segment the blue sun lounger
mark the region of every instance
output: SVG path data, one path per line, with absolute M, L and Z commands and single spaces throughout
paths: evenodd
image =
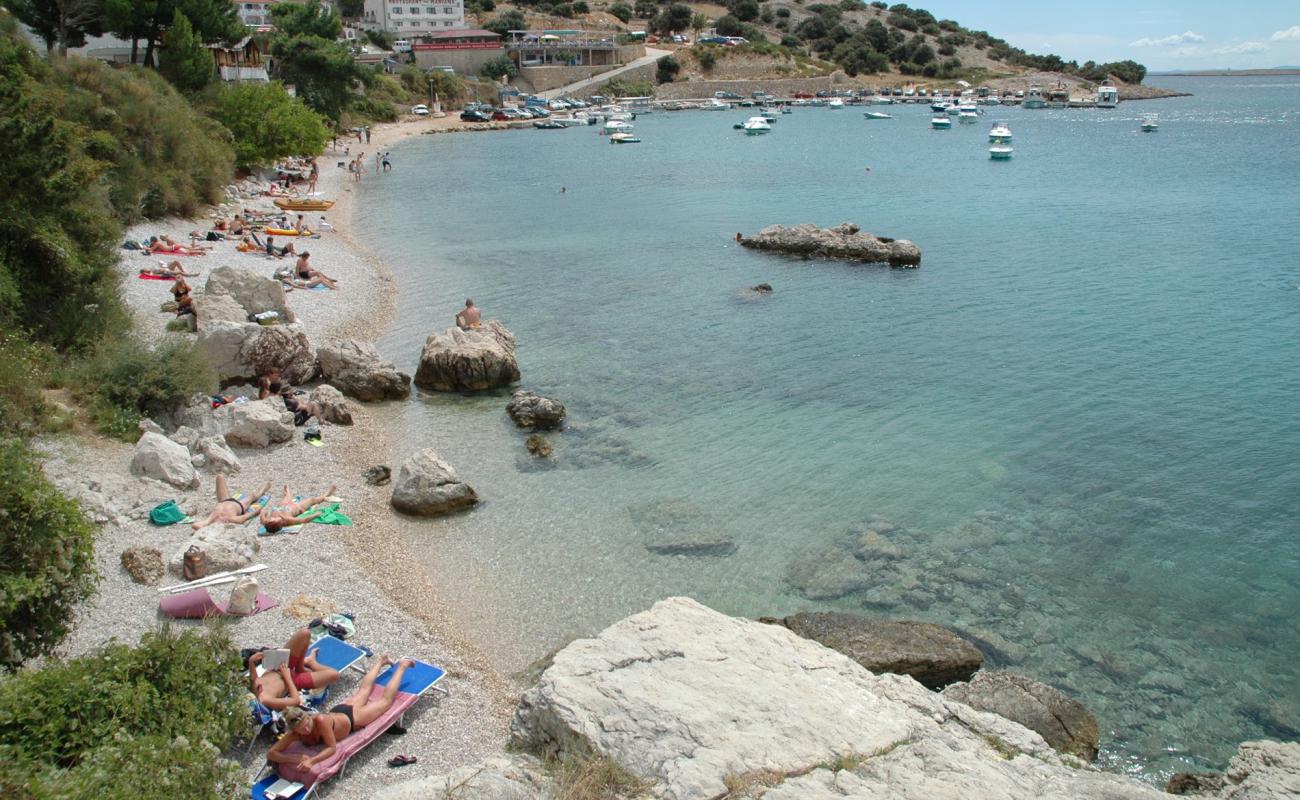
M 383 715 L 367 726 L 350 734 L 337 744 L 336 752 L 327 760 L 317 764 L 307 771 L 301 771 L 291 765 L 281 765 L 283 776 L 269 763 L 250 790 L 250 800 L 267 800 L 267 790 L 282 779 L 303 784 L 285 800 L 307 800 L 320 785 L 343 772 L 350 758 L 363 750 L 377 738 L 403 718 L 407 710 L 425 694 L 432 690 L 450 696 L 447 690 L 436 685 L 445 677 L 445 670 L 418 659 L 404 674 L 393 704 Z M 390 665 L 378 678 L 371 694 L 371 698 L 383 693 L 394 673 L 396 665 Z M 320 750 L 319 746 L 308 747 L 295 742 L 286 751 L 291 755 L 309 755 Z
M 319 664 L 332 668 L 341 673 L 352 667 L 363 672 L 358 663 L 369 654 L 365 651 L 332 636 L 327 635 L 315 641 L 308 649 L 309 654 L 314 653 Z

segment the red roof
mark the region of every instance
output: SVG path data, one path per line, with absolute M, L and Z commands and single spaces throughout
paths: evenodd
M 481 29 L 455 29 L 451 30 L 438 31 L 419 35 L 421 38 L 425 38 L 437 40 L 442 39 L 465 38 L 477 38 L 490 37 L 495 39 L 499 39 L 500 35 L 494 32 Z

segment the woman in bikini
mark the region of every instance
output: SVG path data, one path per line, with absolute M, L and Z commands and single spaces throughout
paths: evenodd
M 260 514 L 262 509 L 256 500 L 247 504 L 231 496 L 225 476 L 218 474 L 216 478 L 216 495 L 217 501 L 211 513 L 203 520 L 192 522 L 191 527 L 195 530 L 217 523 L 225 523 L 241 525 Z M 269 482 L 255 497 L 260 498 L 267 495 L 272 487 Z
M 165 254 L 195 256 L 203 256 L 207 254 L 207 250 L 200 248 L 191 248 L 172 241 L 169 237 L 165 236 L 160 239 L 156 238 L 151 238 L 149 248 L 149 252 L 153 254 Z
M 304 499 L 296 502 L 286 485 L 283 490 L 283 497 L 277 505 L 263 507 L 259 513 L 260 520 L 269 533 L 275 533 L 286 527 L 309 522 L 321 515 L 320 511 L 303 516 L 311 507 L 324 502 L 337 491 L 336 485 L 331 485 L 324 495 Z
M 261 675 L 257 675 L 257 665 L 261 663 L 264 654 L 260 652 L 250 655 L 247 665 L 251 689 L 257 700 L 269 709 L 281 711 L 302 705 L 301 691 L 316 690 L 332 684 L 339 678 L 339 671 L 320 665 L 313 654 L 307 653 L 311 642 L 309 629 L 304 628 L 295 632 L 283 646 L 290 652 L 288 662 L 275 671 L 266 671 Z
M 290 732 L 278 741 L 268 752 L 268 760 L 277 764 L 292 764 L 301 770 L 309 770 L 313 765 L 327 761 L 335 753 L 338 743 L 354 731 L 362 729 L 382 716 L 393 704 L 405 671 L 415 663 L 412 659 L 404 658 L 399 662 L 393 675 L 378 698 L 371 699 L 371 693 L 381 669 L 394 661 L 384 653 L 377 663 L 372 664 L 355 692 L 345 702 L 335 705 L 327 713 L 311 714 L 300 707 L 285 708 L 284 718 Z M 313 755 L 294 756 L 285 752 L 297 740 L 307 745 L 324 744 L 323 748 Z

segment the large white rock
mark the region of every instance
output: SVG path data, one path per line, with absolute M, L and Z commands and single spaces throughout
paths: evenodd
M 190 454 L 187 448 L 158 433 L 145 432 L 136 443 L 130 466 L 131 473 L 160 480 L 179 488 L 186 489 L 196 487 L 200 479 L 191 462 Z
M 289 308 L 281 282 L 246 269 L 226 266 L 213 269 L 205 286 L 205 293 L 211 295 L 229 295 L 249 315 L 276 310 L 282 322 L 294 322 L 295 318 Z
M 458 800 L 548 800 L 559 795 L 556 787 L 537 759 L 521 754 L 492 757 L 479 764 L 459 768 L 446 775 L 413 780 L 380 789 L 374 795 L 373 800 L 433 800 L 437 798 L 454 798 Z
M 199 326 L 196 347 L 212 365 L 219 379 L 228 384 L 235 381 L 256 382 L 257 378 L 273 370 L 277 370 L 285 380 L 295 384 L 309 382 L 317 372 L 316 352 L 301 325 L 296 323 L 266 326 L 251 323 L 216 320 Z
M 211 436 L 198 439 L 191 449 L 195 454 L 203 457 L 206 468 L 214 473 L 232 475 L 240 471 L 241 465 L 236 455 L 231 451 L 223 437 L 219 436 Z
M 253 528 L 228 524 L 214 524 L 197 531 L 175 551 L 168 564 L 170 571 L 178 576 L 182 574 L 184 553 L 192 546 L 198 546 L 207 556 L 208 574 L 239 569 L 252 563 L 260 549 L 260 544 Z
M 293 416 L 277 396 L 264 400 L 225 405 L 213 411 L 217 424 L 224 433 L 225 440 L 231 445 L 253 448 L 265 448 L 275 443 L 287 442 L 294 436 Z
M 465 330 L 452 326 L 441 333 L 435 332 L 429 336 L 423 348 L 414 382 L 421 388 L 439 391 L 475 391 L 510 385 L 518 381 L 520 376 L 515 354 L 515 336 L 498 321 L 490 320 L 477 329 Z
M 672 598 L 609 627 L 595 638 L 575 641 L 558 653 L 535 687 L 524 693 L 512 723 L 513 744 L 537 753 L 589 752 L 613 758 L 632 772 L 655 781 L 654 796 L 676 800 L 714 799 L 728 793 L 727 781 L 768 773 L 780 783 L 763 796 L 769 800 L 868 798 L 996 798 L 1154 800 L 1165 795 L 1126 777 L 1091 770 L 1078 760 L 1064 761 L 1039 735 L 1015 723 L 933 694 L 909 677 L 872 674 L 851 659 L 779 627 L 721 615 L 687 598 Z
M 403 465 L 394 484 L 391 503 L 398 511 L 421 516 L 435 516 L 449 513 L 472 506 L 479 501 L 474 490 L 462 481 L 451 466 L 439 458 L 435 451 L 426 448 L 420 451 Z
M 222 322 L 237 324 L 243 324 L 249 322 L 248 312 L 232 297 L 226 294 L 210 294 L 205 292 L 193 295 L 193 300 L 197 330 L 201 331 Z
M 1273 741 L 1252 741 L 1242 743 L 1224 775 L 1226 784 L 1220 796 L 1224 800 L 1294 800 L 1300 796 L 1300 742 L 1281 743 Z
M 361 401 L 368 402 L 409 397 L 411 377 L 397 370 L 394 364 L 384 360 L 372 344 L 352 339 L 331 341 L 319 348 L 318 355 L 322 377 L 344 393 Z

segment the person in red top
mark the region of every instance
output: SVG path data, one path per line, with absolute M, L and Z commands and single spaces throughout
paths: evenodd
M 251 690 L 261 704 L 272 710 L 281 710 L 302 704 L 300 690 L 314 690 L 328 686 L 339 679 L 339 671 L 320 665 L 313 655 L 306 653 L 311 642 L 309 630 L 303 627 L 292 635 L 283 647 L 290 651 L 288 662 L 275 671 L 267 671 L 258 677 L 257 666 L 263 659 L 264 653 L 260 652 L 251 655 L 247 663 Z

